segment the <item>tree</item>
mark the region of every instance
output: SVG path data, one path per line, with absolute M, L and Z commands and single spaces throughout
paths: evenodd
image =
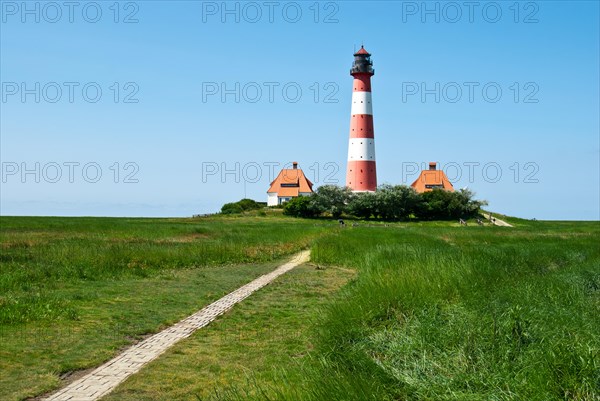
M 284 214 L 296 217 L 314 217 L 319 214 L 318 210 L 316 209 L 313 201 L 312 196 L 301 196 L 294 198 L 284 204 L 283 211 Z
M 479 211 L 480 207 L 487 204 L 487 202 L 472 199 L 475 195 L 472 191 L 464 189 L 457 191 L 451 192 L 440 189 L 435 189 L 420 195 L 421 201 L 417 208 L 416 216 L 421 219 L 428 220 L 445 220 L 474 217 Z
M 335 218 L 339 218 L 346 209 L 351 193 L 350 189 L 345 187 L 343 188 L 333 185 L 325 185 L 318 188 L 316 192 L 311 196 L 314 203 L 315 210 L 321 213 L 329 213 Z
M 488 204 L 488 202 L 484 200 L 474 200 L 475 193 L 467 189 L 461 189 L 461 190 L 454 192 L 454 198 L 452 203 L 451 201 L 451 207 L 454 213 L 454 216 L 467 217 L 474 217 L 479 213 L 481 206 L 484 206 Z
M 362 219 L 377 218 L 385 220 L 407 220 L 414 216 L 422 220 L 448 220 L 475 217 L 482 206 L 487 205 L 486 201 L 475 200 L 473 192 L 466 189 L 452 192 L 441 189 L 435 189 L 431 191 L 419 194 L 412 188 L 404 185 L 381 185 L 376 192 L 353 193 L 347 188 L 342 188 L 331 185 L 326 185 L 318 188 L 316 192 L 309 196 L 295 198 L 284 204 L 284 214 L 299 217 L 314 217 L 326 213 L 338 219 L 344 212 Z
M 375 198 L 377 216 L 385 220 L 404 220 L 409 218 L 415 211 L 419 200 L 418 195 L 413 188 L 403 185 L 392 186 L 390 185 L 382 185 L 377 190 Z
M 361 218 L 367 219 L 377 215 L 376 204 L 376 193 L 370 192 L 363 192 L 351 194 L 347 208 L 347 212 L 352 215 Z

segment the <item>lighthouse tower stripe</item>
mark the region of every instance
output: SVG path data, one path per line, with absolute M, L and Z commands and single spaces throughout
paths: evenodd
M 377 185 L 376 180 L 376 161 L 348 161 L 347 182 L 347 186 L 351 188 L 355 192 L 374 191 Z
M 372 105 L 371 92 L 359 91 L 354 91 L 352 97 L 352 103 L 351 114 L 354 115 L 360 114 L 367 115 L 373 115 L 372 109 Z
M 357 161 L 375 161 L 374 131 L 373 126 L 372 105 L 371 92 L 357 90 L 356 84 L 352 96 L 351 123 L 349 144 L 348 151 L 348 162 Z M 359 82 L 363 82 L 361 79 Z
M 360 114 L 361 115 L 352 115 L 351 119 L 350 128 L 350 138 L 374 138 L 373 121 L 373 116 Z
M 358 74 L 354 76 L 353 89 L 353 91 L 362 91 L 371 92 L 371 88 L 370 75 L 362 74 Z
M 349 142 L 348 161 L 375 161 L 375 155 L 374 138 L 351 138 Z

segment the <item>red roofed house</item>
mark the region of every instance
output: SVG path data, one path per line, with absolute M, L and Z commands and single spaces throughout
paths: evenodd
M 295 197 L 309 195 L 313 193 L 312 187 L 313 183 L 307 179 L 302 170 L 298 168 L 298 162 L 293 162 L 293 169 L 282 169 L 276 179 L 272 183 L 267 193 L 268 195 L 267 206 L 274 206 L 279 205 L 288 201 Z
M 446 175 L 442 170 L 437 170 L 437 162 L 429 162 L 429 170 L 423 170 L 417 180 L 410 185 L 419 193 L 427 192 L 437 188 L 446 190 L 451 192 L 455 191 L 453 187 Z

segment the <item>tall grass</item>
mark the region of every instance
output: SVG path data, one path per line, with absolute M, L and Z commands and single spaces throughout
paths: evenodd
M 15 217 L 0 217 L 0 323 L 13 323 L 61 318 L 75 318 L 75 313 L 69 301 L 53 296 L 53 290 L 67 282 L 78 281 L 113 280 L 150 277 L 168 270 L 216 266 L 228 264 L 272 261 L 308 246 L 326 227 L 310 222 L 276 218 L 263 219 L 239 218 L 169 219 L 66 218 Z
M 120 349 L 183 318 L 259 276 L 274 269 L 279 258 L 307 247 L 317 238 L 335 227 L 335 223 L 310 222 L 273 216 L 261 218 L 238 217 L 232 218 L 217 217 L 193 219 L 145 219 L 0 217 L 0 399 L 16 401 L 39 395 L 62 386 L 61 376 L 82 369 L 94 367 L 119 353 Z
M 595 223 L 527 223 L 518 229 L 469 227 L 463 228 L 408 226 L 349 228 L 338 234 L 319 239 L 313 248 L 313 262 L 322 265 L 338 265 L 358 268 L 358 278 L 345 288 L 339 299 L 326 309 L 319 327 L 313 365 L 303 367 L 304 382 L 290 381 L 277 390 L 277 399 L 306 400 L 600 400 L 600 268 L 599 225 Z M 239 395 L 227 394 L 225 399 L 240 399 Z
M 454 227 L 452 223 L 376 224 L 342 229 L 320 221 L 277 218 L 121 219 L 1 218 L 0 238 L 0 327 L 60 325 L 77 319 L 83 305 L 102 315 L 150 277 L 166 285 L 169 271 L 213 269 L 232 263 L 267 262 L 310 245 L 313 262 L 320 267 L 339 266 L 358 270 L 356 278 L 328 300 L 316 325 L 311 354 L 298 366 L 287 364 L 277 384 L 265 389 L 259 381 L 251 388 L 234 388 L 215 394 L 215 399 L 350 400 L 600 400 L 600 246 L 600 224 L 536 222 L 512 218 L 513 229 L 498 227 Z M 146 322 L 149 310 L 174 309 L 159 320 L 172 319 L 183 308 L 164 303 L 174 295 L 165 290 L 160 297 L 145 298 L 139 312 L 135 303 L 118 312 L 139 319 L 139 323 L 155 329 L 157 322 Z M 69 350 L 58 371 L 82 366 L 81 352 Z M 180 281 L 172 288 L 186 290 L 186 305 L 194 297 L 195 285 Z M 103 289 L 102 303 L 96 302 L 88 288 Z M 220 286 L 213 283 L 205 297 L 211 299 Z M 227 285 L 233 286 L 246 277 L 241 275 Z M 50 355 L 48 365 L 61 356 Z

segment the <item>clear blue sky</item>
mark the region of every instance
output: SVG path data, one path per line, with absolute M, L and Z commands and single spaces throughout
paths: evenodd
M 25 11 L 21 2 L 2 1 L 1 43 L 1 152 L 2 170 L 1 215 L 183 216 L 217 211 L 223 203 L 249 197 L 266 202 L 271 164 L 298 161 L 313 181 L 344 183 L 350 113 L 352 52 L 362 43 L 374 56 L 373 101 L 379 183 L 412 183 L 416 164 L 438 161 L 459 188 L 469 186 L 496 211 L 527 218 L 550 219 L 600 219 L 599 85 L 599 2 L 474 2 L 472 8 L 458 2 L 417 2 L 228 2 L 224 10 L 222 2 L 178 1 L 96 2 L 79 2 L 71 9 L 59 3 L 29 2 Z

